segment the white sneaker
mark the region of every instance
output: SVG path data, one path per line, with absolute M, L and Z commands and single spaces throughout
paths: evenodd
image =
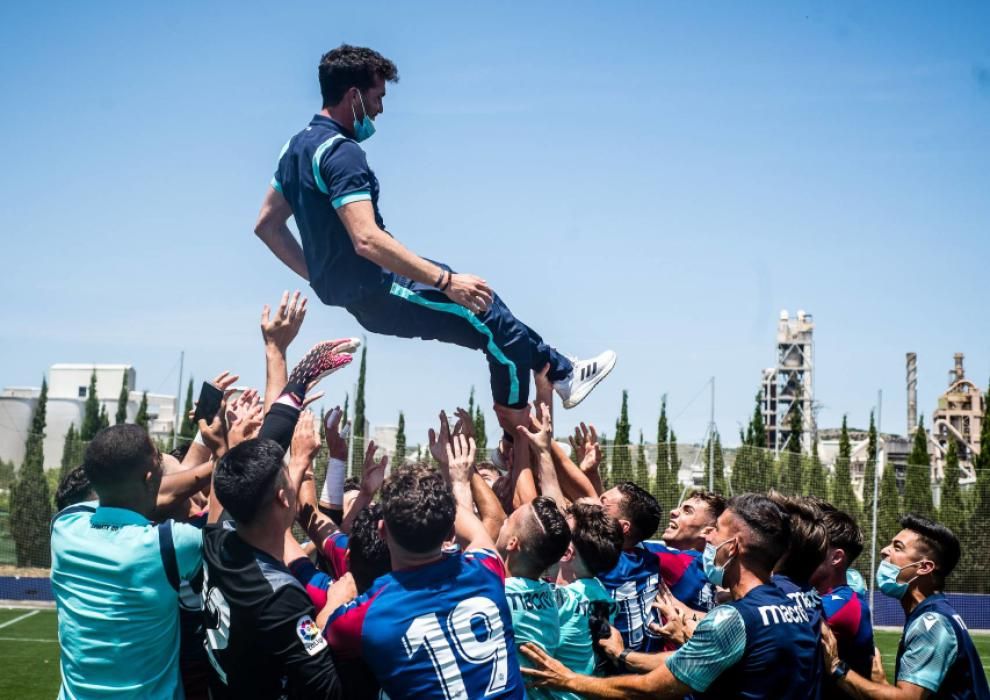
M 554 383 L 554 389 L 561 398 L 565 409 L 573 408 L 583 401 L 595 386 L 611 372 L 615 365 L 617 357 L 615 352 L 608 350 L 588 360 L 573 360 L 573 369 L 571 374 L 564 379 Z

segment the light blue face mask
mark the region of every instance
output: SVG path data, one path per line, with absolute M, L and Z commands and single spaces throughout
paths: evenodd
M 900 573 L 904 569 L 921 563 L 925 560 L 921 560 L 898 568 L 895 564 L 885 560 L 880 563 L 877 570 L 875 579 L 880 592 L 887 596 L 897 599 L 902 599 L 906 593 L 910 584 L 917 576 L 912 578 L 906 582 L 899 582 L 897 579 Z
M 372 136 L 376 130 L 374 123 L 368 115 L 363 102 L 363 96 L 358 92 L 364 117 L 359 121 L 352 104 L 352 113 L 354 118 L 353 127 L 356 142 L 363 142 Z
M 734 557 L 731 557 L 721 565 L 716 565 L 715 560 L 718 549 L 726 544 L 735 540 L 737 538 L 731 538 L 716 546 L 707 542 L 703 553 L 702 562 L 705 575 L 709 582 L 716 586 L 722 586 L 725 569 Z

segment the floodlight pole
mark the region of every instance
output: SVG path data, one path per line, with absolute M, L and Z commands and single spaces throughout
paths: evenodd
M 874 478 L 872 512 L 872 527 L 871 566 L 869 580 L 871 625 L 872 625 L 875 606 L 875 588 L 873 577 L 876 570 L 878 512 L 880 473 L 883 462 L 884 451 L 880 448 L 882 400 L 882 389 L 878 390 L 876 427 L 877 435 L 877 456 L 874 468 Z

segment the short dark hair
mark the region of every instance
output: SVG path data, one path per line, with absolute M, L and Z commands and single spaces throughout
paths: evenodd
M 415 553 L 426 553 L 440 547 L 453 528 L 456 506 L 451 488 L 437 470 L 417 465 L 401 465 L 384 482 L 379 495 L 385 523 L 391 536 L 402 548 Z
M 828 534 L 821 517 L 822 513 L 817 507 L 805 501 L 800 497 L 789 497 L 772 490 L 768 497 L 788 515 L 790 527 L 790 535 L 785 549 L 776 566 L 778 572 L 789 576 L 799 583 L 807 582 L 826 556 L 828 545 Z
M 284 450 L 276 441 L 268 439 L 254 438 L 240 443 L 228 451 L 219 461 L 214 471 L 213 482 L 217 498 L 224 508 L 240 523 L 250 523 L 273 498 L 278 488 L 284 486 Z
M 348 541 L 349 559 L 349 566 L 359 593 L 366 591 L 378 577 L 391 571 L 391 563 L 390 554 L 386 543 L 379 533 L 378 526 L 383 517 L 381 505 L 372 503 L 362 509 L 354 519 Z
M 935 562 L 937 575 L 943 580 L 950 575 L 958 563 L 961 553 L 960 543 L 956 535 L 946 526 L 928 518 L 917 514 L 910 513 L 903 516 L 900 520 L 901 527 L 918 534 L 929 555 Z
M 336 106 L 351 87 L 355 87 L 362 91 L 372 87 L 377 79 L 390 82 L 398 82 L 399 78 L 396 66 L 393 62 L 372 49 L 344 44 L 324 54 L 321 58 L 318 70 L 321 93 L 324 107 Z
M 686 498 L 695 498 L 705 503 L 712 515 L 714 521 L 724 512 L 726 505 L 726 499 L 720 494 L 703 489 L 695 489 Z
M 570 541 L 571 534 L 565 518 L 553 499 L 545 496 L 541 496 L 534 499 L 531 503 L 535 516 L 542 527 L 527 524 L 527 536 L 521 539 L 521 551 L 534 565 L 542 571 L 559 561 L 565 552 Z
M 168 453 L 177 459 L 181 463 L 185 458 L 192 444 L 192 440 L 189 440 L 177 445 Z
M 360 490 L 360 479 L 356 477 L 347 477 L 344 481 L 342 491 L 342 493 L 346 493 L 350 491 L 356 490 Z
M 92 499 L 93 495 L 93 488 L 86 474 L 84 466 L 80 465 L 68 472 L 58 485 L 55 497 L 57 509 L 60 511 L 72 505 Z
M 619 482 L 616 487 L 623 497 L 620 509 L 625 519 L 630 521 L 636 538 L 640 540 L 646 539 L 656 531 L 662 517 L 662 509 L 656 498 L 632 481 Z
M 623 545 L 623 533 L 618 521 L 608 516 L 601 505 L 585 503 L 573 503 L 566 512 L 574 521 L 570 535 L 575 550 L 592 575 L 597 576 L 613 569 L 618 563 Z
M 828 534 L 829 544 L 832 548 L 842 549 L 846 554 L 848 564 L 852 563 L 862 552 L 864 544 L 864 539 L 862 531 L 854 517 L 846 512 L 835 509 L 833 510 L 825 510 L 822 515 L 822 519 Z
M 159 457 L 158 452 L 145 429 L 135 424 L 122 424 L 108 427 L 98 432 L 89 443 L 85 452 L 83 467 L 86 476 L 97 492 L 106 487 L 112 487 L 123 481 L 130 480 L 152 468 Z
M 767 571 L 771 571 L 784 552 L 790 537 L 790 528 L 789 517 L 774 501 L 762 494 L 747 493 L 729 498 L 726 509 L 742 520 L 748 528 L 752 536 L 747 547 L 747 558 Z

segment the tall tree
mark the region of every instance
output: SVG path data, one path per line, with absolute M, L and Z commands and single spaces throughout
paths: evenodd
M 657 435 L 657 460 L 655 477 L 656 481 L 655 496 L 665 506 L 672 506 L 679 494 L 676 485 L 676 474 L 672 473 L 670 444 L 671 432 L 666 413 L 666 394 L 662 398 Z
M 902 513 L 897 483 L 896 471 L 894 465 L 888 462 L 883 468 L 881 477 L 880 492 L 878 498 L 878 517 L 877 538 L 878 546 L 883 547 L 888 543 L 899 530 L 899 519 Z
M 789 435 L 785 447 L 785 454 L 783 458 L 782 470 L 779 487 L 782 492 L 789 495 L 800 495 L 802 485 L 801 470 L 801 441 L 803 428 L 801 413 L 798 408 L 799 400 L 795 399 L 788 414 L 789 428 Z
M 46 567 L 50 565 L 49 535 L 49 524 L 52 514 L 51 502 L 47 481 L 44 474 L 44 461 L 43 444 L 45 435 L 48 389 L 47 382 L 43 380 L 41 391 L 32 419 L 32 423 L 25 445 L 25 457 L 10 494 L 10 529 L 15 545 L 16 560 L 19 566 Z
M 94 367 L 89 383 L 86 400 L 84 404 L 84 414 L 82 424 L 80 430 L 80 437 L 85 442 L 90 442 L 100 429 L 100 404 L 97 396 L 96 381 L 96 372 Z
M 60 479 L 65 477 L 71 470 L 79 466 L 82 462 L 84 446 L 80 439 L 79 433 L 75 429 L 74 423 L 71 423 L 64 439 L 63 450 L 60 466 Z
M 680 477 L 680 471 L 682 464 L 679 454 L 677 439 L 675 431 L 671 428 L 669 443 L 670 465 L 670 471 L 672 479 L 672 491 L 675 495 L 674 500 L 679 499 L 681 490 Z
M 927 435 L 923 423 L 923 416 L 921 416 L 913 440 L 912 450 L 908 460 L 905 484 L 904 507 L 907 512 L 919 514 L 928 517 L 935 517 L 931 486 L 931 464 L 927 444 Z
M 363 468 L 365 444 L 365 413 L 366 409 L 365 400 L 366 364 L 367 346 L 363 345 L 362 350 L 357 389 L 354 409 L 355 413 L 351 435 L 353 443 L 352 452 L 352 473 L 359 478 L 363 472 Z
M 642 488 L 648 491 L 651 491 L 650 479 L 643 434 L 640 430 L 639 440 L 637 448 L 637 455 L 635 473 L 635 482 Z
M 138 409 L 135 419 L 135 423 L 146 430 L 148 430 L 150 418 L 148 411 L 148 396 L 147 391 L 144 391 Z
M 984 397 L 984 407 L 979 440 L 980 450 L 972 459 L 976 475 L 976 483 L 972 501 L 973 505 L 964 534 L 964 542 L 963 551 L 977 553 L 981 560 L 975 567 L 985 568 L 986 525 L 990 520 L 990 386 Z M 971 578 L 976 582 L 976 587 L 970 590 L 983 593 L 990 593 L 990 578 L 983 574 Z
M 193 391 L 194 379 L 190 377 L 187 387 L 184 409 L 182 415 L 179 433 L 179 437 L 191 440 L 195 437 L 198 428 L 193 422 L 192 418 L 193 406 Z
M 612 478 L 617 481 L 631 480 L 633 476 L 632 471 L 632 463 L 630 451 L 630 426 L 628 412 L 628 392 L 623 389 L 620 415 L 616 423 L 616 430 L 613 442 L 613 452 L 611 470 Z
M 754 412 L 745 432 L 740 435 L 742 444 L 737 452 L 732 471 L 732 489 L 734 493 L 759 492 L 765 491 L 767 486 L 767 479 L 761 470 L 763 467 L 762 460 L 766 442 L 765 428 L 762 420 L 761 395 L 757 392 Z
M 940 521 L 960 537 L 962 537 L 963 527 L 966 521 L 966 512 L 959 487 L 960 467 L 956 440 L 950 436 L 945 461 L 939 507 Z
M 873 410 L 871 412 L 868 433 L 867 456 L 864 470 L 863 483 L 863 496 L 862 505 L 864 516 L 871 520 L 875 487 L 878 451 L 878 438 Z
M 473 420 L 476 445 L 480 455 L 487 448 L 487 438 L 485 417 L 480 405 L 475 408 Z
M 812 453 L 808 462 L 804 487 L 804 493 L 808 495 L 813 495 L 826 498 L 828 494 L 826 477 L 823 465 L 820 458 L 818 441 L 816 436 L 812 444 Z M 855 496 L 852 501 L 855 502 Z
M 714 492 L 727 496 L 729 495 L 726 487 L 724 469 L 724 458 L 719 433 L 715 430 L 714 439 L 710 437 L 705 447 L 703 455 L 704 461 L 704 475 L 703 488 L 708 489 L 710 484 L 714 483 Z M 711 476 L 711 468 L 714 467 L 714 480 Z M 712 451 L 714 448 L 714 456 Z
M 843 414 L 842 426 L 840 435 L 838 456 L 834 466 L 834 478 L 832 492 L 832 502 L 838 508 L 856 517 L 858 513 L 858 506 L 852 484 L 851 475 L 851 447 L 847 424 L 847 417 Z
M 99 421 L 100 431 L 110 426 L 109 416 L 106 409 L 106 405 L 101 405 L 99 416 Z
M 406 444 L 405 423 L 404 414 L 400 410 L 398 422 L 398 427 L 396 435 L 396 440 L 394 461 L 395 465 L 400 465 L 404 463 L 406 452 Z
M 118 399 L 115 417 L 115 424 L 118 425 L 126 423 L 127 417 L 127 408 L 129 400 L 129 395 L 127 374 L 125 370 L 123 377 L 121 389 Z

